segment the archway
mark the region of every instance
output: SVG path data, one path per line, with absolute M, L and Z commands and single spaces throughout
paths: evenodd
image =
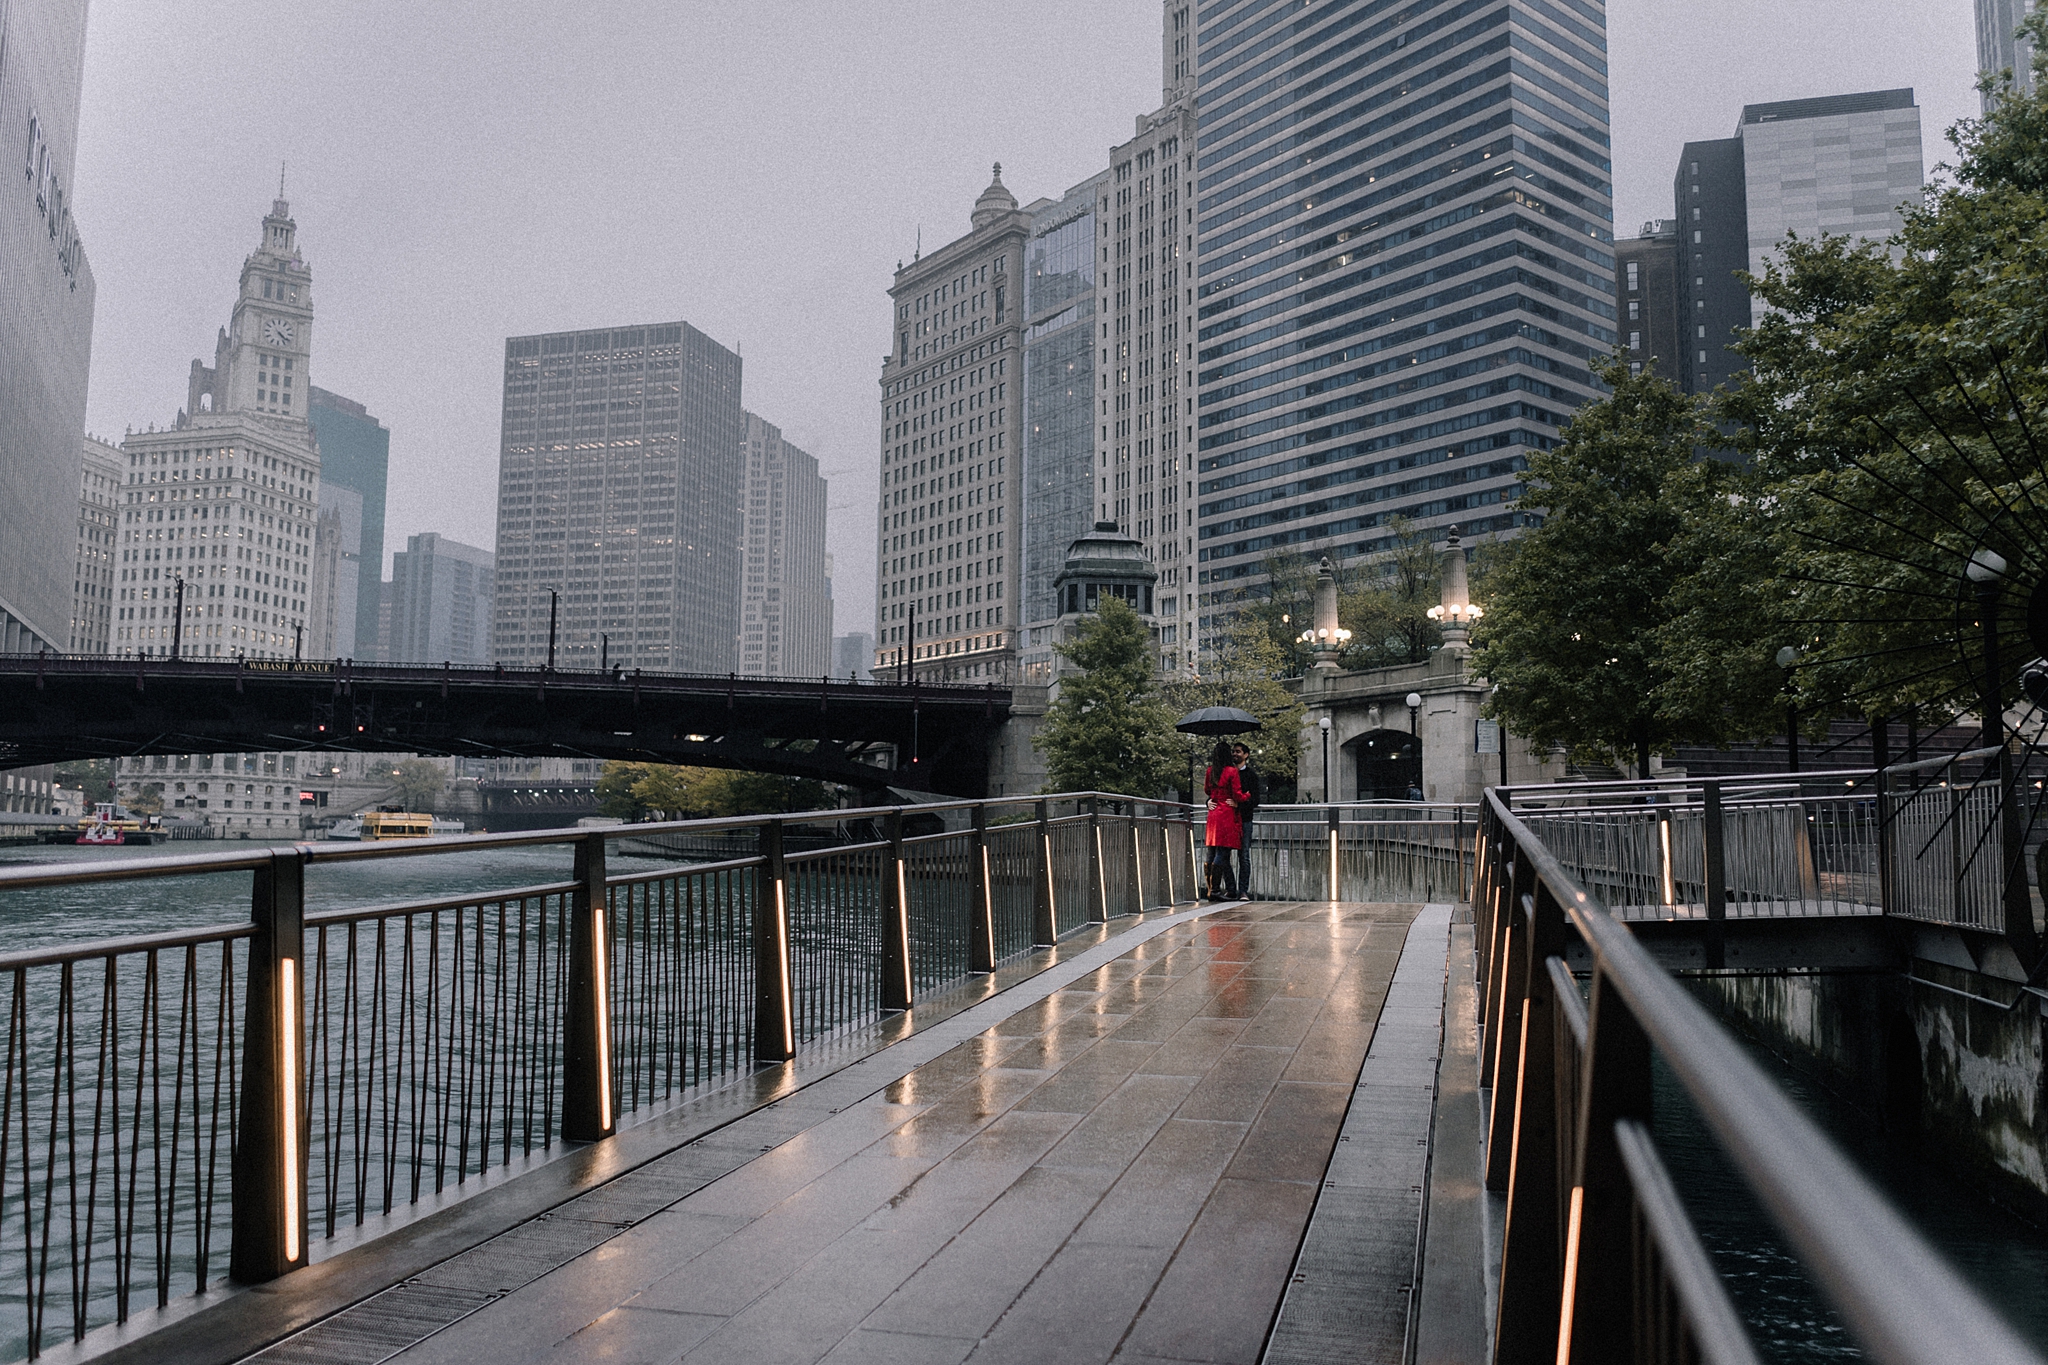
M 1419 737 L 1403 731 L 1379 729 L 1347 741 L 1346 746 L 1351 752 L 1357 778 L 1355 799 L 1363 801 L 1398 801 L 1411 799 L 1411 794 L 1421 788 L 1421 749 Z

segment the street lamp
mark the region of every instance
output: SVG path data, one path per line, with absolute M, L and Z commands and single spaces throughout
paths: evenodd
M 174 631 L 170 658 L 177 660 L 181 653 L 183 615 L 183 600 L 186 584 L 184 579 L 180 573 L 175 580 Z
M 1405 703 L 1410 712 L 1411 722 L 1411 735 L 1419 737 L 1418 719 L 1420 706 L 1423 700 L 1420 694 L 1416 692 L 1410 692 L 1405 698 Z
M 1787 701 L 1786 705 L 1787 729 L 1788 770 L 1796 774 L 1799 770 L 1799 760 L 1796 700 L 1792 691 L 1791 674 L 1802 656 L 1796 647 L 1788 645 L 1780 648 L 1775 655 L 1776 664 L 1786 672 Z
M 546 669 L 550 674 L 555 668 L 559 594 L 557 588 L 550 586 L 550 621 Z
M 1332 726 L 1331 718 L 1326 715 L 1319 718 L 1318 723 L 1321 735 L 1322 753 L 1322 779 L 1323 793 L 1327 803 L 1331 798 L 1330 775 L 1330 742 Z

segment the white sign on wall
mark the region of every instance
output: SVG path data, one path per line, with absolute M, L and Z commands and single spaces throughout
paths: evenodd
M 1475 752 L 1481 754 L 1496 754 L 1501 752 L 1501 732 L 1499 723 L 1495 720 L 1482 718 L 1475 722 Z

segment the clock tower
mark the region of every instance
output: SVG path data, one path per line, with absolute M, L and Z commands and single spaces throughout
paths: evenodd
M 255 413 L 305 424 L 310 387 L 309 368 L 313 314 L 310 271 L 295 245 L 296 226 L 286 200 L 278 198 L 263 221 L 261 242 L 244 262 L 231 322 L 217 337 L 215 363 L 210 369 L 194 361 L 186 413 Z

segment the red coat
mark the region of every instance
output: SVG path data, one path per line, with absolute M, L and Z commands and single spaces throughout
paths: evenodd
M 1236 849 L 1242 847 L 1242 824 L 1240 806 L 1250 799 L 1241 784 L 1238 769 L 1230 765 L 1218 773 L 1212 768 L 1205 775 L 1205 792 L 1209 804 L 1206 825 L 1206 846 Z

